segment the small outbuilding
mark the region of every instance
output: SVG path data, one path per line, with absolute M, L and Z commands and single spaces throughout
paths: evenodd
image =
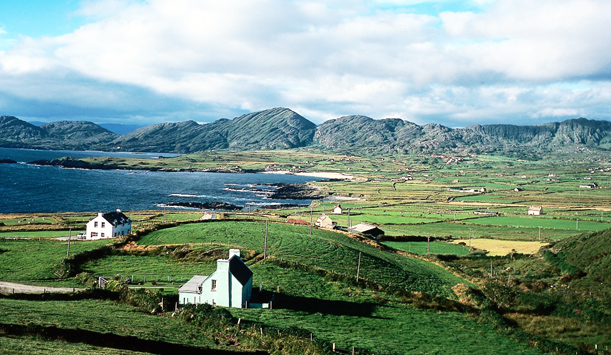
M 252 281 L 253 273 L 250 268 L 240 259 L 240 249 L 229 249 L 229 259 L 217 259 L 217 269 L 211 275 L 207 276 L 195 275 L 179 289 L 179 304 L 183 305 L 188 304 L 206 304 L 217 305 L 226 307 L 245 308 L 252 295 Z
M 332 214 L 342 214 L 343 209 L 342 208 L 340 204 L 336 205 L 333 209 Z
M 530 206 L 528 210 L 528 215 L 541 215 L 542 213 L 542 206 Z
M 335 228 L 336 224 L 329 216 L 323 213 L 316 221 L 315 225 L 322 228 L 328 228 L 332 229 Z
M 86 233 L 85 240 L 94 240 L 124 236 L 131 233 L 132 222 L 130 218 L 123 214 L 119 208 L 114 212 L 109 212 L 105 213 L 99 212 L 97 216 L 89 221 L 86 225 Z
M 360 223 L 356 225 L 349 228 L 349 231 L 352 232 L 361 234 L 369 236 L 377 239 L 380 236 L 384 235 L 384 231 L 383 231 L 377 227 L 377 226 L 365 223 Z

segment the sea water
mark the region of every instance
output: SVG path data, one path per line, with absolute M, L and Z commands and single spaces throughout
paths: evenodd
M 178 203 L 195 202 L 199 203 L 224 202 L 242 207 L 246 210 L 260 206 L 280 204 L 293 204 L 308 205 L 312 200 L 299 200 L 271 199 L 270 195 L 274 188 L 271 184 L 282 183 L 303 183 L 318 179 L 313 177 L 259 173 L 255 174 L 212 173 L 200 172 L 159 172 L 128 170 L 103 170 L 69 169 L 53 166 L 42 166 L 27 164 L 32 161 L 43 159 L 48 160 L 61 157 L 71 157 L 80 158 L 101 156 L 132 157 L 153 159 L 176 155 L 161 153 L 116 153 L 89 151 L 52 151 L 0 148 L 0 159 L 13 159 L 18 164 L 0 164 L 0 213 L 69 212 L 111 211 L 120 208 L 124 210 L 150 210 L 167 208 L 168 203 Z

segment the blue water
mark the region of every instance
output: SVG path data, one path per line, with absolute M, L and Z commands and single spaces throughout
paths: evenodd
M 0 213 L 69 212 L 109 211 L 118 208 L 126 211 L 163 209 L 165 205 L 171 202 L 225 202 L 243 207 L 282 204 L 295 204 L 308 205 L 311 200 L 281 200 L 269 198 L 269 192 L 275 188 L 269 184 L 278 183 L 301 183 L 316 180 L 316 178 L 291 175 L 261 174 L 241 174 L 190 172 L 152 172 L 117 170 L 64 169 L 59 167 L 30 165 L 25 163 L 35 160 L 70 156 L 79 158 L 98 156 L 111 156 L 147 158 L 153 159 L 160 156 L 174 156 L 170 154 L 148 153 L 113 153 L 81 151 L 44 151 L 0 148 L 0 159 L 11 159 L 21 163 L 15 164 L 0 164 Z

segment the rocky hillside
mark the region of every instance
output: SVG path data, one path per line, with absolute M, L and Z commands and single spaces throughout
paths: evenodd
M 405 153 L 414 152 L 450 152 L 494 153 L 533 157 L 541 153 L 567 148 L 587 147 L 607 150 L 611 148 L 611 122 L 589 120 L 582 118 L 547 124 L 523 126 L 507 125 L 478 125 L 455 129 L 436 124 L 418 125 L 398 119 L 375 120 L 364 116 L 347 116 L 325 122 L 318 126 L 314 140 L 314 145 L 322 149 L 329 149 L 345 152 L 365 151 L 386 153 L 395 152 Z
M 554 152 L 569 153 L 579 149 L 611 150 L 611 122 L 590 120 L 582 118 L 553 123 L 523 126 L 507 125 L 478 125 L 454 129 L 437 124 L 419 125 L 396 118 L 375 120 L 364 116 L 346 116 L 327 121 L 318 126 L 288 108 L 275 108 L 230 119 L 220 119 L 212 123 L 202 124 L 192 121 L 158 124 L 141 128 L 125 135 L 117 135 L 93 123 L 81 121 L 75 122 L 63 121 L 46 124 L 38 127 L 10 116 L 0 116 L 0 146 L 51 149 L 89 149 L 186 153 L 215 149 L 252 150 L 285 149 L 307 147 L 349 154 L 412 153 L 492 153 L 529 158 L 536 158 L 543 154 Z
M 127 150 L 187 153 L 213 149 L 257 150 L 278 149 L 287 149 L 307 146 L 311 143 L 317 126 L 288 108 L 275 108 L 259 112 L 247 114 L 230 120 L 226 119 L 221 119 L 208 124 L 199 124 L 193 121 L 174 123 L 164 123 L 142 128 L 119 138 L 113 141 L 110 148 Z
M 89 149 L 101 143 L 106 143 L 117 138 L 117 135 L 91 122 L 81 121 L 62 121 L 45 124 L 38 127 L 12 116 L 0 116 L 0 146 L 7 147 L 39 148 L 42 149 Z

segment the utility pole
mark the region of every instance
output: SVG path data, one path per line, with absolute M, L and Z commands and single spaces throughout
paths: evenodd
M 69 237 L 68 241 L 67 252 L 66 259 L 70 258 L 69 257 L 69 253 L 71 238 L 71 228 L 69 228 Z
M 348 214 L 347 227 L 349 233 L 350 231 L 350 209 L 348 209 Z
M 578 222 L 579 220 L 577 217 L 576 222 L 576 230 L 579 230 Z
M 312 235 L 312 215 L 313 211 L 312 210 L 312 206 L 310 209 L 311 214 L 310 212 L 310 238 Z
M 266 257 L 267 244 L 268 230 L 268 220 L 266 220 L 265 231 L 264 248 L 263 258 L 265 259 Z
M 539 228 L 539 241 L 541 241 L 541 226 L 537 227 Z
M 430 236 L 427 236 L 427 254 L 429 254 L 430 250 Z
M 357 273 L 356 280 L 358 283 L 359 279 L 360 268 L 361 258 L 361 252 L 359 252 L 359 256 L 357 268 Z

